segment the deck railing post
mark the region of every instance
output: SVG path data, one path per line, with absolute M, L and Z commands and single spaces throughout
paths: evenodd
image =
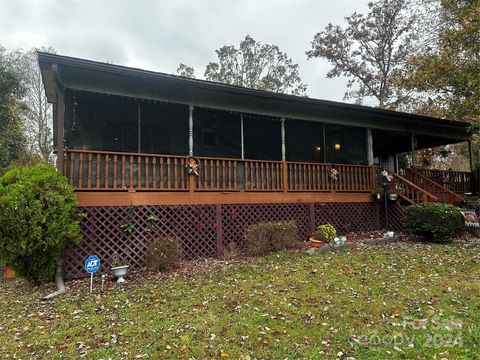
M 316 228 L 315 209 L 315 203 L 309 203 L 309 207 L 310 225 L 310 233 L 312 234 L 314 233 Z
M 217 257 L 219 257 L 223 256 L 224 250 L 223 242 L 224 240 L 223 228 L 222 219 L 222 205 L 216 205 L 216 253 Z
M 376 186 L 376 167 L 374 166 L 370 166 L 370 188 L 373 190 Z
M 194 174 L 188 174 L 188 186 L 189 192 L 194 192 L 196 187 L 196 178 Z
M 282 161 L 282 182 L 283 192 L 288 192 L 288 166 L 286 161 Z

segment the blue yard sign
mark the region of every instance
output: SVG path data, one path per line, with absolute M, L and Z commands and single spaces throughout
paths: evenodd
M 92 293 L 93 287 L 93 276 L 96 271 L 100 268 L 100 259 L 95 255 L 91 255 L 93 256 L 89 256 L 85 262 L 85 268 L 87 272 L 91 274 L 90 285 L 90 294 Z
M 95 255 L 91 256 L 89 256 L 85 262 L 85 268 L 88 273 L 95 273 L 100 267 L 100 259 Z

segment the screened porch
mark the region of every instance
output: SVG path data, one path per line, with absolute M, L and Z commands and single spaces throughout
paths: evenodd
M 184 191 L 193 189 L 203 191 L 370 191 L 372 184 L 372 171 L 367 164 L 367 132 L 365 128 L 335 125 L 196 107 L 161 102 L 141 101 L 130 98 L 67 90 L 66 96 L 64 173 L 76 190 L 143 191 Z M 194 158 L 198 165 L 194 178 L 189 179 L 187 167 L 188 156 Z M 331 173 L 333 167 L 338 173 L 337 179 L 333 182 Z
M 65 143 L 62 170 L 76 191 L 143 192 L 274 192 L 305 193 L 323 192 L 368 193 L 376 186 L 378 174 L 382 166 L 398 172 L 398 153 L 407 151 L 413 140 L 412 134 L 366 128 L 230 111 L 86 92 L 67 90 L 65 100 Z M 448 179 L 456 192 L 470 189 L 468 173 L 461 175 L 457 174 L 443 175 L 442 184 Z M 414 183 L 402 178 L 404 188 L 409 187 L 414 199 L 426 196 Z M 414 138 L 418 147 L 430 145 L 433 140 L 427 136 Z M 432 172 L 421 175 L 429 178 L 441 175 Z M 193 172 L 190 166 L 191 158 L 196 163 Z

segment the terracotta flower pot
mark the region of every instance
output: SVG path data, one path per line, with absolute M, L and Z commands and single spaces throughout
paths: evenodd
M 325 242 L 321 240 L 317 240 L 313 238 L 310 237 L 309 239 L 309 243 L 310 247 L 317 248 L 318 248 L 322 247 L 325 243 Z
M 16 273 L 15 272 L 12 268 L 8 267 L 6 267 L 4 271 L 5 275 L 6 278 L 8 279 L 12 279 L 16 277 Z

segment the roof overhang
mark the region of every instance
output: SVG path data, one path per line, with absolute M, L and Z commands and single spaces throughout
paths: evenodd
M 435 146 L 469 140 L 468 123 L 429 117 L 351 104 L 269 92 L 194 79 L 111 64 L 39 52 L 38 59 L 46 92 L 49 102 L 56 103 L 56 89 L 64 88 L 159 101 L 169 102 L 225 110 L 270 116 L 353 126 L 418 134 L 439 139 Z

